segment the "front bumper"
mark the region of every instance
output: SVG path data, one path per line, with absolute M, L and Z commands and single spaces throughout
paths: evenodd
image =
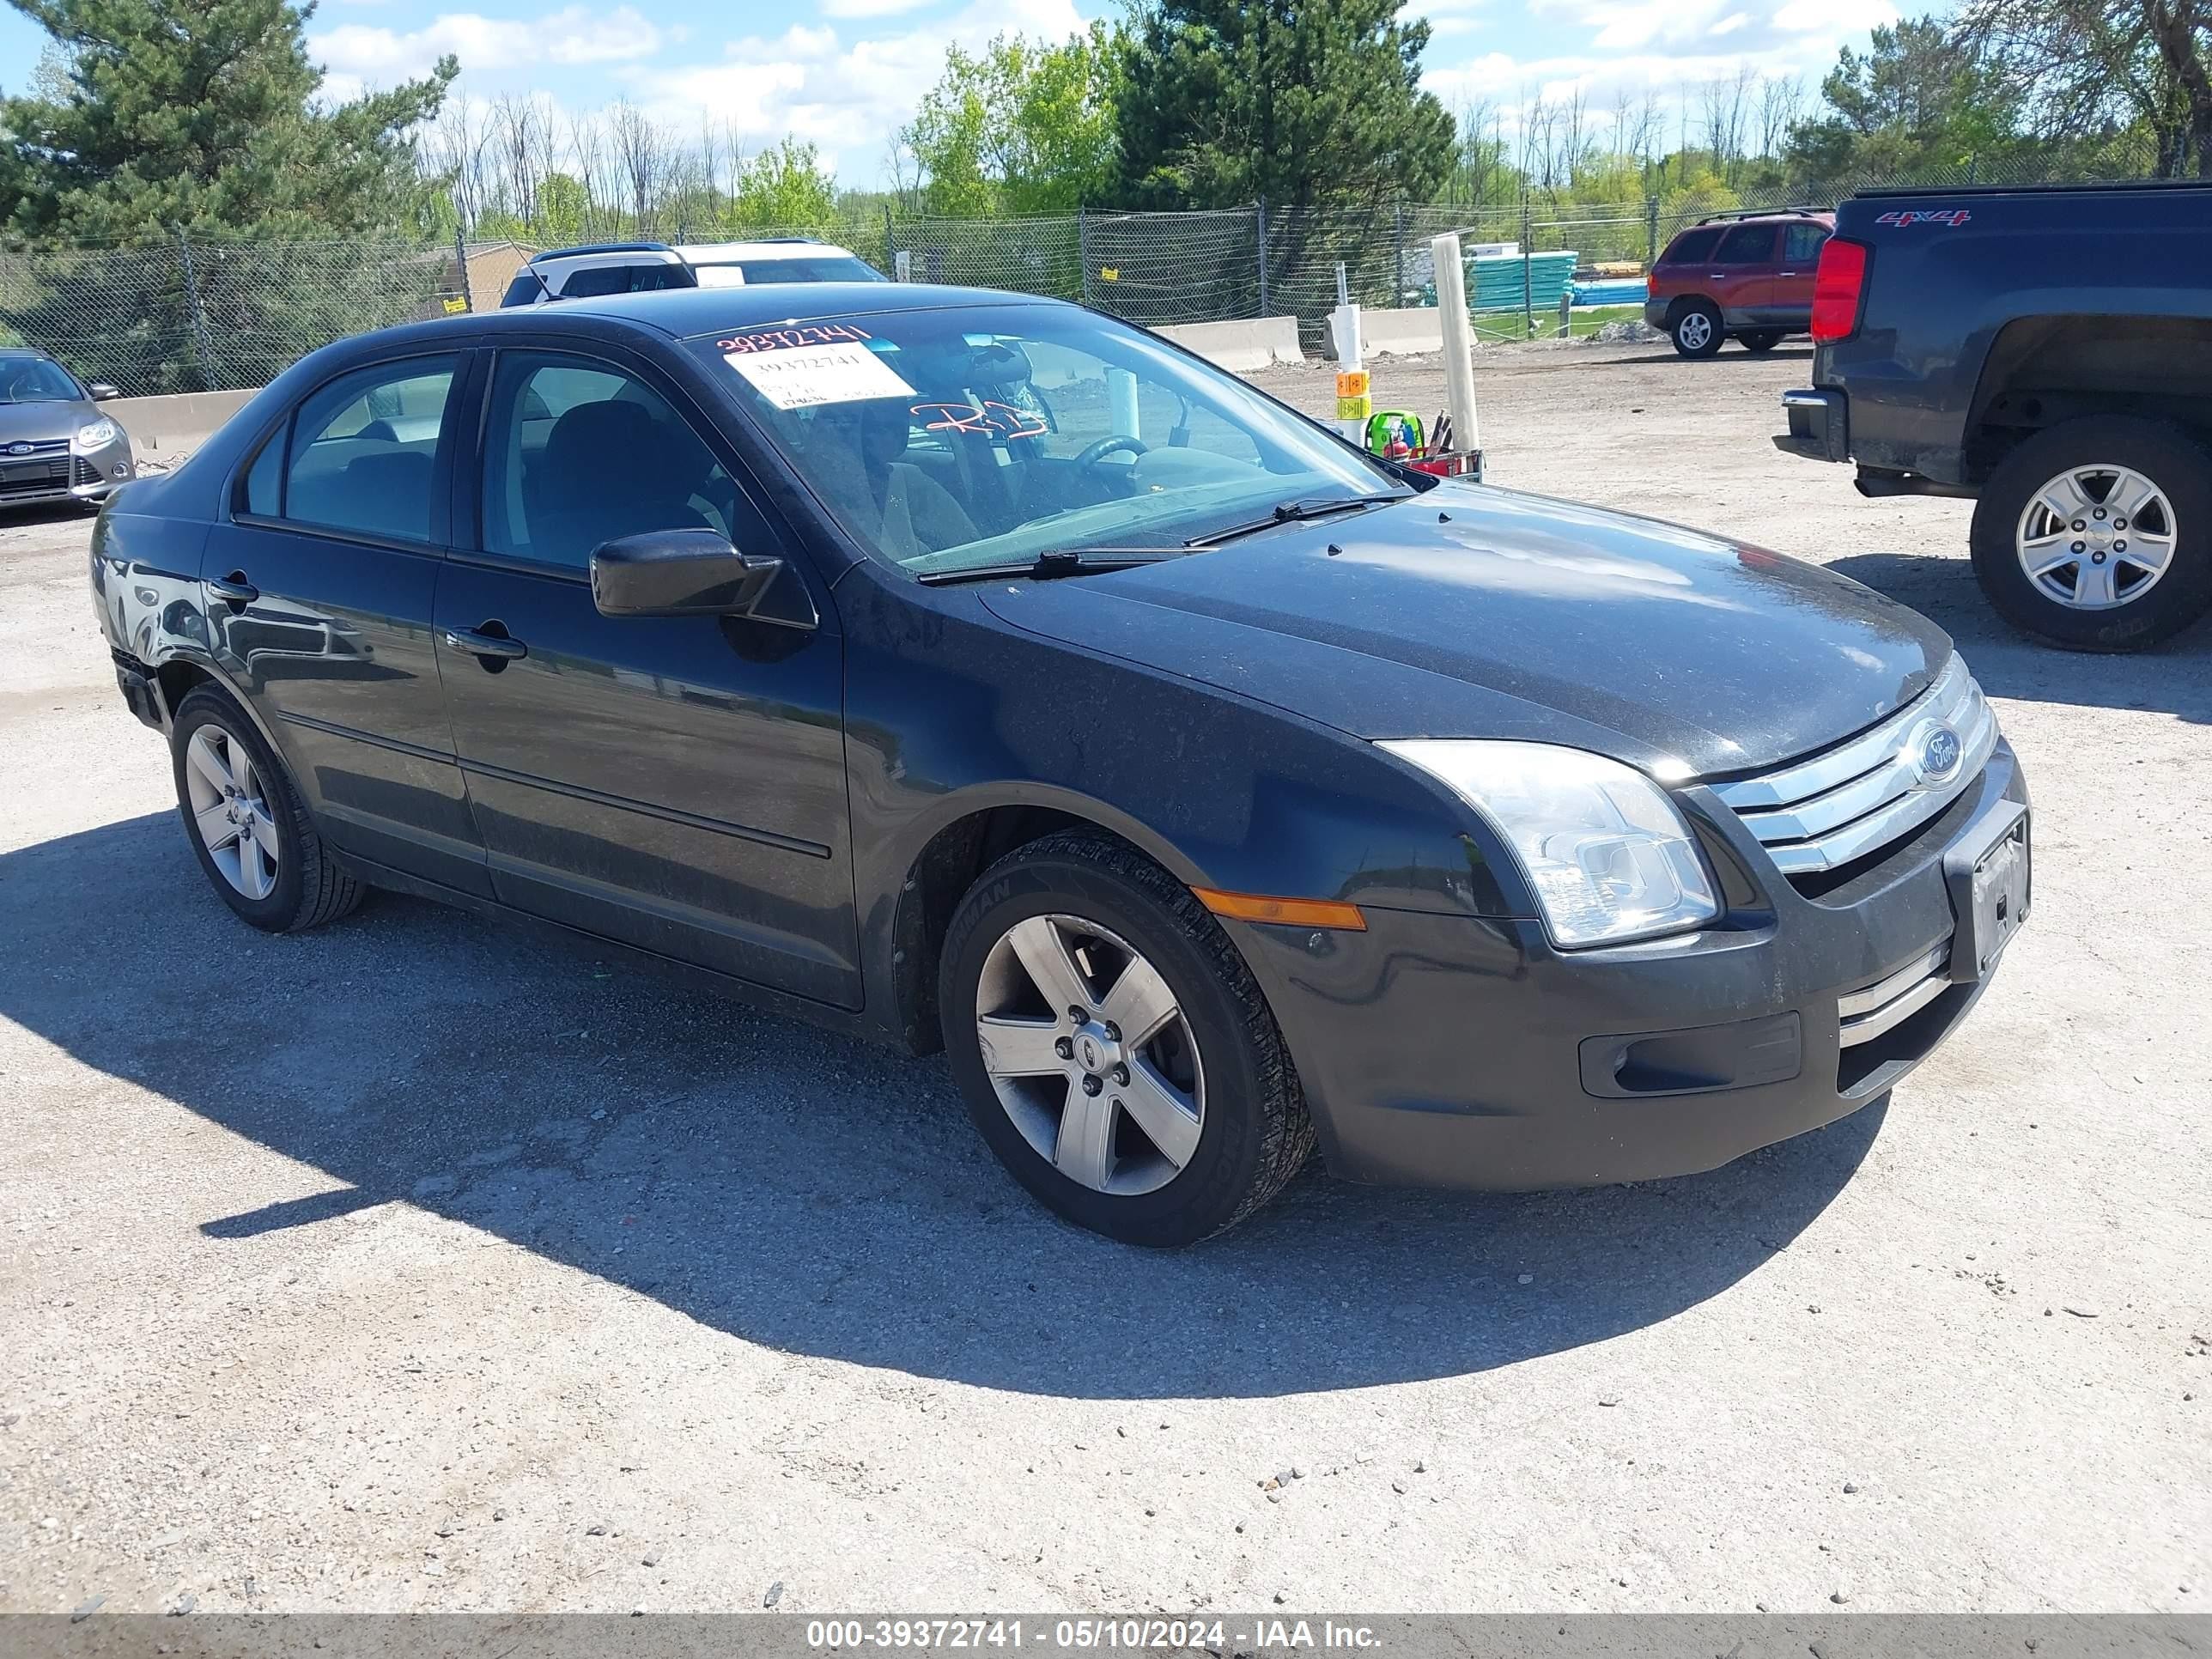
M 1695 935 L 1567 954 L 1551 948 L 1540 923 L 1370 909 L 1364 934 L 1234 923 L 1233 933 L 1267 994 L 1299 1069 L 1327 1160 L 1338 1175 L 1381 1183 L 1512 1190 L 1599 1184 L 1695 1173 L 1843 1117 L 1883 1094 L 1943 1041 L 1989 983 L 1975 965 L 1949 960 L 1957 921 L 1947 863 L 2027 793 L 2015 757 L 2002 741 L 1976 783 L 1914 836 L 1833 890 L 1809 898 L 1781 877 L 1733 812 L 1702 788 L 1685 794 L 1709 846 L 1747 878 L 1721 921 Z
M 1844 392 L 1828 388 L 1785 391 L 1781 398 L 1788 426 L 1787 433 L 1774 434 L 1771 441 L 1779 450 L 1809 459 L 1841 463 L 1849 458 L 1849 404 Z
M 0 509 L 72 501 L 97 503 L 137 476 L 128 434 L 120 434 L 112 443 L 82 455 L 70 451 L 58 456 L 16 459 L 0 453 Z

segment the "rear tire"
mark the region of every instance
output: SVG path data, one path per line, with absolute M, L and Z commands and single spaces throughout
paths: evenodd
M 2212 606 L 2212 454 L 2177 426 L 2134 416 L 2099 415 L 2069 421 L 2034 434 L 2003 458 L 1982 487 L 1972 520 L 1972 548 L 1975 574 L 1994 609 L 2016 629 L 2065 648 L 2115 653 L 2146 648 L 2182 630 Z M 2143 508 L 2141 526 L 2126 521 L 2128 501 Z M 2154 553 L 2156 568 L 2137 561 Z
M 1017 850 L 984 872 L 951 918 L 941 959 L 939 1005 L 948 1054 L 978 1130 L 1009 1171 L 1043 1203 L 1069 1221 L 1124 1243 L 1159 1248 L 1189 1244 L 1233 1226 L 1272 1198 L 1307 1159 L 1315 1141 L 1297 1073 L 1267 1001 L 1234 945 L 1188 888 L 1126 844 L 1092 831 L 1057 834 Z M 1152 1040 L 1114 1022 L 1144 1000 Z M 1066 947 L 1041 976 L 1030 965 L 1054 940 Z M 1149 1000 L 1127 994 L 1140 969 L 1153 974 Z M 1161 1108 L 1164 1098 L 1185 1109 L 1170 1121 Z
M 1735 337 L 1747 351 L 1755 355 L 1761 355 L 1773 350 L 1784 337 L 1781 330 L 1755 330 L 1740 333 Z
M 331 858 L 281 762 L 229 696 L 204 684 L 185 696 L 174 713 L 172 732 L 173 766 L 183 829 L 216 893 L 242 920 L 264 931 L 281 933 L 302 931 L 336 919 L 356 908 L 366 890 Z
M 1718 353 L 1725 337 L 1721 313 L 1709 301 L 1698 300 L 1683 306 L 1671 324 L 1669 331 L 1677 353 L 1686 358 L 1699 360 L 1710 358 Z

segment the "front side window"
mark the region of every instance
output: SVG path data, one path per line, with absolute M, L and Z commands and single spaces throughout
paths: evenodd
M 1741 265 L 1765 264 L 1771 259 L 1776 240 L 1776 227 L 1771 223 L 1763 225 L 1743 225 L 1729 229 L 1722 238 L 1712 257 L 1712 264 Z
M 483 538 L 486 550 L 568 568 L 586 568 L 593 549 L 612 538 L 662 530 L 704 527 L 719 532 L 744 550 L 760 552 L 769 542 L 763 522 L 690 424 L 650 386 L 611 364 L 559 354 L 502 352 L 495 374 L 484 455 Z
M 455 358 L 416 358 L 356 371 L 321 387 L 304 401 L 292 417 L 281 496 L 273 503 L 262 457 L 248 474 L 248 503 L 256 511 L 273 510 L 289 521 L 381 538 L 424 542 L 429 539 L 434 458 L 456 369 Z
M 1072 308 L 1010 305 L 887 312 L 744 330 L 693 341 L 768 440 L 866 551 L 921 575 L 1032 559 L 1045 550 L 1132 547 L 1167 551 L 1290 502 L 1380 498 L 1403 489 L 1394 477 L 1241 381 L 1118 322 Z
M 1721 234 L 1717 228 L 1704 227 L 1686 231 L 1678 237 L 1665 256 L 1664 263 L 1674 264 L 1702 262 L 1710 258 Z

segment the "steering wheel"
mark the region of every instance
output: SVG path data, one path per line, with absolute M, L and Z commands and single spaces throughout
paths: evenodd
M 1072 459 L 1076 467 L 1086 469 L 1093 468 L 1105 455 L 1125 448 L 1136 457 L 1149 453 L 1149 446 L 1137 438 L 1116 434 L 1105 437 L 1089 444 Z

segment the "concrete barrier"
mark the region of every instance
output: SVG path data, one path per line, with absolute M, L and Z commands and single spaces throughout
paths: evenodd
M 100 405 L 102 413 L 118 420 L 139 450 L 169 451 L 196 448 L 258 392 L 257 388 L 235 391 L 110 398 Z
M 1278 363 L 1302 363 L 1304 360 L 1298 339 L 1297 319 L 1287 316 L 1162 326 L 1155 331 L 1225 369 L 1240 372 L 1265 368 Z
M 1434 307 L 1397 309 L 1371 309 L 1362 307 L 1359 315 L 1363 360 L 1377 356 L 1437 353 L 1443 349 L 1441 312 Z

